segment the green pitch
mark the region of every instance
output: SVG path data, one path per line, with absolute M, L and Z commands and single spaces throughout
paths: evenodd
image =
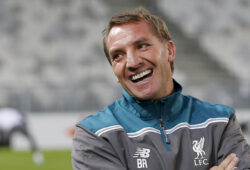
M 38 165 L 35 164 L 32 159 L 32 153 L 28 151 L 12 151 L 8 149 L 4 148 L 0 148 L 0 170 L 72 170 L 71 159 L 71 151 L 67 150 L 51 151 L 42 151 L 44 157 L 44 161 L 42 164 Z

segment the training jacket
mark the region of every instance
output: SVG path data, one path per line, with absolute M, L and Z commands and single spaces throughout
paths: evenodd
M 250 169 L 250 148 L 243 136 L 239 125 L 234 114 L 234 110 L 228 106 L 210 104 L 199 100 L 190 96 L 185 96 L 181 94 L 182 88 L 178 83 L 174 81 L 175 92 L 171 95 L 154 102 L 147 100 L 140 101 L 131 96 L 125 91 L 123 91 L 123 97 L 96 114 L 83 119 L 76 127 L 76 132 L 73 140 L 72 161 L 74 170 L 136 170 L 140 169 L 157 170 L 205 170 L 221 163 L 229 153 L 236 153 L 239 158 L 238 169 Z

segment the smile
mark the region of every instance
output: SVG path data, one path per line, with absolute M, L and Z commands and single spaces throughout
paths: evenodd
M 153 70 L 149 69 L 147 70 L 146 70 L 135 75 L 133 75 L 131 79 L 133 82 L 137 82 L 144 79 L 144 78 L 148 77 L 152 75 L 152 71 Z

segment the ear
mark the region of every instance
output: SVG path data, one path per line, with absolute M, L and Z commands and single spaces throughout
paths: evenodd
M 169 53 L 168 60 L 169 62 L 173 62 L 175 58 L 176 48 L 174 42 L 171 40 L 170 39 L 167 43 L 168 53 Z

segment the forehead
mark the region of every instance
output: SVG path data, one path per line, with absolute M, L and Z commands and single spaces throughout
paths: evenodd
M 156 37 L 153 32 L 151 28 L 148 23 L 142 20 L 138 22 L 133 22 L 125 24 L 119 25 L 112 27 L 107 38 L 107 47 L 109 48 L 110 46 L 120 42 L 120 43 L 126 40 L 127 41 L 136 41 L 136 39 L 150 37 Z

